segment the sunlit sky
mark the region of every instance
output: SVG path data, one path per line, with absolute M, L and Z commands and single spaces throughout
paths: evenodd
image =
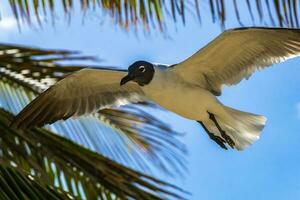
M 223 200 L 228 199 L 232 200 L 275 199 L 300 199 L 300 193 L 300 102 L 300 75 L 299 71 L 300 59 L 296 58 L 254 75 L 248 80 L 234 87 L 226 88 L 220 98 L 223 103 L 241 110 L 264 115 L 268 118 L 267 124 L 262 134 L 261 139 L 248 149 L 242 152 L 231 150 L 225 151 L 211 141 L 198 123 L 183 118 L 174 114 L 167 113 L 163 115 L 162 120 L 167 120 L 176 129 L 186 133 L 184 140 L 188 148 L 189 153 L 187 157 L 189 171 L 184 178 L 166 179 L 192 193 L 187 199 Z M 169 38 L 157 33 L 147 36 L 140 33 L 126 32 L 111 23 L 108 18 L 103 18 L 102 22 L 95 17 L 82 23 L 82 14 L 77 13 L 69 24 L 63 20 L 57 20 L 55 27 L 50 23 L 44 24 L 42 29 L 38 27 L 34 29 L 26 27 L 19 31 L 8 6 L 4 4 L 1 8 L 2 19 L 0 23 L 0 42 L 30 45 L 45 48 L 58 48 L 82 51 L 85 55 L 95 55 L 104 60 L 101 64 L 119 66 L 125 68 L 136 60 L 146 60 L 156 62 L 173 64 L 182 61 L 221 33 L 222 29 L 216 24 L 211 23 L 208 5 L 204 5 L 201 25 L 191 16 L 187 17 L 188 24 L 184 26 L 179 23 L 175 26 L 170 25 L 168 31 Z M 248 14 L 243 16 L 246 10 L 240 12 L 245 26 L 253 26 Z M 225 29 L 239 26 L 235 19 L 228 17 Z M 233 11 L 228 9 L 228 13 Z M 262 25 L 257 22 L 256 25 Z

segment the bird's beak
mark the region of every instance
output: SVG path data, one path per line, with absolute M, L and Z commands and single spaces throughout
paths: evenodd
M 122 78 L 120 82 L 120 86 L 121 86 L 134 79 L 135 78 L 129 75 L 126 75 L 126 76 Z

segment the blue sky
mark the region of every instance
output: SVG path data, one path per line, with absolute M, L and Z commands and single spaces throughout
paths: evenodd
M 171 122 L 173 127 L 187 134 L 184 139 L 189 151 L 187 159 L 189 171 L 184 179 L 167 179 L 192 193 L 191 199 L 219 200 L 286 199 L 300 199 L 300 155 L 298 149 L 300 145 L 300 76 L 299 71 L 300 59 L 297 58 L 267 69 L 252 76 L 249 81 L 244 81 L 237 86 L 225 88 L 221 100 L 224 104 L 241 110 L 264 115 L 268 118 L 267 124 L 262 134 L 261 139 L 248 149 L 242 152 L 238 152 L 233 150 L 225 151 L 217 146 L 214 142 L 209 139 L 198 123 L 183 118 L 174 114 L 165 113 L 161 116 L 162 120 L 167 120 Z M 88 20 L 82 26 L 81 14 L 77 13 L 70 25 L 59 19 L 54 29 L 50 24 L 43 25 L 43 29 L 32 29 L 25 27 L 19 32 L 8 8 L 5 4 L 1 9 L 2 19 L 0 23 L 0 42 L 30 45 L 46 48 L 59 48 L 75 50 L 79 50 L 88 55 L 94 55 L 104 59 L 103 64 L 126 67 L 134 61 L 142 59 L 155 62 L 168 63 L 176 63 L 186 58 L 196 51 L 222 32 L 219 26 L 211 23 L 208 5 L 204 7 L 202 12 L 206 13 L 202 19 L 202 26 L 192 17 L 187 18 L 188 23 L 185 27 L 179 23 L 175 27 L 171 25 L 168 31 L 170 37 L 166 38 L 156 33 L 149 37 L 142 34 L 127 33 L 110 23 L 108 18 L 103 18 L 103 23 L 99 23 L 96 19 Z M 238 27 L 239 23 L 229 18 L 225 28 Z M 241 12 L 244 24 L 249 26 L 253 25 L 251 21 Z

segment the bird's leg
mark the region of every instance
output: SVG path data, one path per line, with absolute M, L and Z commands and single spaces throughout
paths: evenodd
M 200 124 L 201 124 L 201 125 L 210 138 L 211 139 L 217 143 L 220 147 L 227 150 L 227 148 L 224 143 L 226 142 L 222 137 L 216 136 L 207 129 L 207 127 L 203 124 L 204 123 L 200 121 L 196 121 Z
M 214 123 L 218 129 L 221 134 L 221 135 L 226 141 L 231 148 L 234 148 L 235 143 L 234 142 L 231 137 L 227 135 L 225 131 L 223 130 L 222 129 L 216 119 L 214 115 L 213 114 L 208 112 L 209 113 L 209 117 Z

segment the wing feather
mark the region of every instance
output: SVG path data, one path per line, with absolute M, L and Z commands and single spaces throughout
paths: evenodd
M 73 116 L 79 116 L 95 112 L 101 109 L 117 106 L 133 102 L 140 102 L 146 99 L 142 90 L 136 83 L 128 83 L 124 86 L 120 86 L 120 81 L 126 74 L 126 72 L 92 69 L 83 69 L 72 74 L 61 80 L 41 94 L 30 103 L 17 115 L 11 125 L 22 128 L 30 127 L 36 125 L 41 126 L 45 124 L 52 123 L 58 120 L 67 119 Z
M 202 49 L 197 52 L 189 58 L 175 66 L 173 70 L 177 73 L 184 79 L 189 82 L 203 86 L 216 94 L 221 94 L 222 85 L 233 85 L 238 83 L 245 78 L 248 79 L 255 71 L 263 69 L 273 64 L 281 62 L 287 59 L 299 56 L 300 52 L 300 29 L 269 28 L 257 28 L 248 28 L 234 29 L 226 31 Z

